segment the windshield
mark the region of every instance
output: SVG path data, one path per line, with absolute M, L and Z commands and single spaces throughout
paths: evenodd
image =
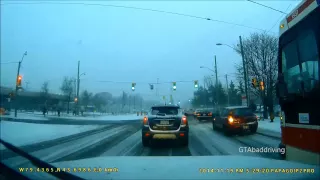
M 202 170 L 209 168 L 212 175 L 219 174 L 213 168 L 236 165 L 239 157 L 250 163 L 252 158 L 265 158 L 271 161 L 272 168 L 282 168 L 281 159 L 302 162 L 305 158 L 315 164 L 317 149 L 318 126 L 319 111 L 316 107 L 319 83 L 319 6 L 320 0 L 304 0 L 308 4 L 301 6 L 300 1 L 273 0 L 269 1 L 195 1 L 87 1 L 29 1 L 4 0 L 0 2 L 0 60 L 0 138 L 39 160 L 56 167 L 67 168 L 65 172 L 82 176 L 88 179 L 165 179 L 164 174 L 173 179 L 200 179 L 205 177 L 190 176 L 183 171 L 203 176 Z M 25 157 L 0 143 L 0 161 L 22 174 L 33 176 L 39 173 L 29 173 L 32 166 L 37 171 L 53 171 L 32 162 Z M 312 96 L 307 103 L 289 103 L 287 108 L 283 107 L 283 98 L 277 97 L 278 75 L 283 75 L 285 80 L 281 87 L 288 90 L 292 97 L 304 98 Z M 286 22 L 291 18 L 293 22 L 286 25 L 280 36 L 279 21 Z M 253 173 L 244 173 L 249 179 L 255 179 Z M 288 132 L 290 139 L 284 139 L 283 131 Z M 290 149 L 278 148 L 282 142 Z M 288 122 L 287 130 L 280 126 Z M 82 173 L 87 171 L 104 173 Z M 267 167 L 263 165 L 251 169 Z M 120 169 L 124 166 L 132 170 Z M 287 157 L 286 152 L 294 153 Z M 49 179 L 36 177 L 30 179 Z
M 247 108 L 238 108 L 240 109 L 235 109 L 234 112 L 234 114 L 240 116 L 253 115 L 253 113 L 251 109 Z
M 179 111 L 179 109 L 175 107 L 153 107 L 151 111 L 152 115 L 162 114 L 171 115 L 177 115 Z
M 317 17 L 319 17 L 319 10 L 312 14 L 297 25 L 280 38 L 280 44 L 285 43 L 282 48 L 281 57 L 282 55 L 282 72 L 284 76 L 284 80 L 287 84 L 288 93 L 292 93 L 299 94 L 303 92 L 309 92 L 315 89 L 319 84 L 319 22 L 311 23 Z

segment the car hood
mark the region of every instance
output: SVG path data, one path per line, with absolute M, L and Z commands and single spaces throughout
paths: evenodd
M 144 179 L 148 180 L 153 179 L 316 179 L 320 176 L 319 171 L 319 166 L 309 165 L 286 161 L 246 156 L 193 156 L 171 157 L 166 157 L 162 156 L 154 157 L 122 156 L 114 156 L 110 157 L 101 157 L 72 161 L 53 163 L 53 165 L 59 168 L 71 168 L 71 173 L 86 179 L 108 179 L 112 180 L 121 179 Z M 102 172 L 78 172 L 73 172 L 73 168 L 89 168 L 93 171 L 93 168 L 102 168 Z M 105 172 L 105 168 L 116 168 L 119 172 Z M 243 168 L 243 173 L 235 172 Z M 203 173 L 206 168 L 210 172 Z M 271 172 L 269 171 L 277 169 L 277 172 Z M 291 172 L 295 170 L 299 172 Z M 303 172 L 307 170 L 311 172 Z M 267 171 L 263 172 L 262 173 L 263 169 Z M 260 172 L 257 171 L 259 168 Z

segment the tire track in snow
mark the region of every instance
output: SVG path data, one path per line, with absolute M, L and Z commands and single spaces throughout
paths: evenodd
M 63 137 L 55 139 L 45 141 L 19 147 L 22 150 L 28 153 L 30 153 L 44 149 L 50 148 L 58 144 L 65 143 L 73 141 L 80 139 L 84 137 L 90 136 L 101 132 L 115 128 L 120 126 L 122 125 L 108 125 L 110 126 L 105 126 L 91 130 Z M 10 150 L 6 149 L 0 151 L 1 155 L 1 160 L 3 160 L 17 156 L 18 155 Z

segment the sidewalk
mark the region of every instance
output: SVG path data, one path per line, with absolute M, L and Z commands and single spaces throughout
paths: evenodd
M 276 138 L 280 138 L 281 140 L 281 130 L 280 117 L 275 117 L 273 121 L 274 122 L 270 122 L 270 119 L 260 119 L 258 122 L 258 128 L 257 133 L 260 134 L 271 137 Z

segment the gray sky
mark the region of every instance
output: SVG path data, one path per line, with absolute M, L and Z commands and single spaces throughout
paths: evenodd
M 218 42 L 231 45 L 236 44 L 240 35 L 245 37 L 257 30 L 227 24 L 168 14 L 130 9 L 95 6 L 74 5 L 32 4 L 27 5 L 1 5 L 1 86 L 14 87 L 17 70 L 17 63 L 6 63 L 20 60 L 25 50 L 29 53 L 24 59 L 21 70 L 23 77 L 23 82 L 29 81 L 28 90 L 39 91 L 43 82 L 48 80 L 50 91 L 56 93 L 60 93 L 59 89 L 64 75 L 76 77 L 77 69 L 77 61 L 81 61 L 81 71 L 86 73 L 81 82 L 81 91 L 86 89 L 94 93 L 104 91 L 109 92 L 116 96 L 122 91 L 131 92 L 131 82 L 137 82 L 135 93 L 143 95 L 145 99 L 155 98 L 155 92 L 149 89 L 148 82 L 163 82 L 199 80 L 199 84 L 203 84 L 203 77 L 213 73 L 208 70 L 198 68 L 202 66 L 213 67 L 214 54 L 217 56 L 218 72 L 219 78 L 224 84 L 225 80 L 224 75 L 229 74 L 229 81 L 235 78 L 234 64 L 241 61 L 241 57 L 231 49 L 226 46 L 215 46 Z M 164 1 L 153 2 L 142 1 L 138 2 L 130 1 L 109 1 L 87 2 L 92 4 L 96 3 L 140 7 L 194 15 L 241 24 L 260 29 L 270 30 L 274 35 L 278 35 L 279 22 L 284 16 L 280 13 L 246 1 L 213 1 L 178 1 L 174 2 Z M 193 82 L 177 82 L 177 90 L 174 94 L 175 100 L 184 101 L 192 97 L 194 89 Z M 301 1 L 280 1 L 258 1 L 264 4 L 283 11 L 289 12 Z M 159 85 L 159 94 L 164 95 L 170 95 L 171 84 L 164 83 Z M 128 82 L 126 83 L 108 83 L 99 81 Z M 5 3 L 9 1 L 1 1 Z

